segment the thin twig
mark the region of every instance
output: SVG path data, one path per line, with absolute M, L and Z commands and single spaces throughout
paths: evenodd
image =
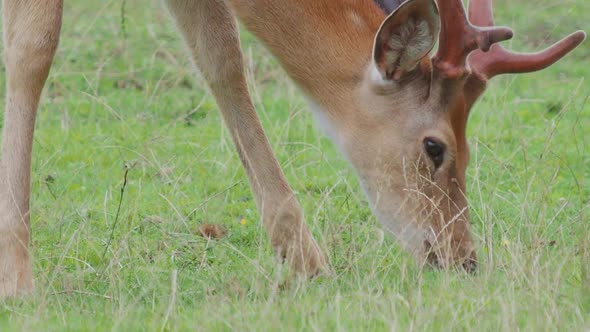
M 111 229 L 111 233 L 110 234 L 109 239 L 105 247 L 101 260 L 104 260 L 112 241 L 114 238 L 114 233 L 119 220 L 121 206 L 124 195 L 125 190 L 127 183 L 128 174 L 130 169 L 127 164 L 125 167 L 124 179 L 120 192 L 120 197 L 116 214 L 115 220 Z
M 113 298 L 112 296 L 104 295 L 92 292 L 83 291 L 77 290 L 71 290 L 67 291 L 60 291 L 51 293 L 50 295 L 54 295 L 52 296 L 65 294 L 67 295 L 72 293 L 89 296 L 101 297 L 105 299 L 112 300 Z
M 57 196 L 56 195 L 53 191 L 49 182 L 50 181 L 45 181 L 45 183 L 47 187 L 47 188 L 51 195 L 54 199 L 55 200 L 57 200 Z
M 177 282 L 177 276 L 178 272 L 176 268 L 172 271 L 171 280 L 171 292 L 169 305 L 166 312 L 163 322 L 161 330 L 162 331 L 166 330 L 166 326 L 174 308 L 175 302 L 176 302 Z
M 124 40 L 128 39 L 127 38 L 126 25 L 126 0 L 123 0 L 121 3 L 120 13 L 121 17 L 120 26 L 121 30 L 121 34 Z
M 194 213 L 210 201 L 215 198 L 227 192 L 242 183 L 243 181 L 239 180 L 241 181 L 239 181 L 224 189 L 214 194 L 207 198 L 203 201 L 196 207 L 188 213 L 184 220 L 188 220 Z

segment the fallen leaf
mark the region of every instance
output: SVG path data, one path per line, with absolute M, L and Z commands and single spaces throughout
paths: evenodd
M 198 230 L 200 235 L 205 238 L 210 239 L 220 239 L 226 234 L 226 230 L 225 229 L 222 225 L 214 224 L 203 224 L 199 226 Z

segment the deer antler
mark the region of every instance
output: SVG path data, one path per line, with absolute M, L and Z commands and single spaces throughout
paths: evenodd
M 439 0 L 437 1 L 441 23 L 441 29 L 439 37 L 439 47 L 433 62 L 436 68 L 440 71 L 447 77 L 452 79 L 463 77 L 467 72 L 466 58 L 473 50 L 480 50 L 487 52 L 493 44 L 512 38 L 513 34 L 512 30 L 506 27 L 478 27 L 471 24 L 467 18 L 463 4 L 461 0 Z
M 469 58 L 468 62 L 477 78 L 485 82 L 487 80 L 497 75 L 508 73 L 525 73 L 541 70 L 553 64 L 579 45 L 585 39 L 586 35 L 583 31 L 577 31 L 564 38 L 541 52 L 535 53 L 517 53 L 509 51 L 498 44 L 492 46 L 489 52 L 485 53 L 478 50 L 472 53 Z M 470 0 L 469 7 L 469 20 L 474 24 L 484 27 L 494 27 L 493 11 L 491 0 Z
M 487 80 L 497 75 L 509 73 L 525 73 L 541 70 L 553 64 L 575 48 L 584 41 L 586 34 L 582 31 L 577 31 L 554 44 L 541 52 L 535 53 L 517 53 L 506 50 L 505 48 L 498 44 L 493 45 L 487 53 L 477 50 L 471 53 L 468 60 L 472 72 L 464 86 L 464 96 L 468 111 L 485 89 Z M 469 7 L 469 20 L 474 24 L 484 27 L 494 27 L 492 0 L 470 0 Z

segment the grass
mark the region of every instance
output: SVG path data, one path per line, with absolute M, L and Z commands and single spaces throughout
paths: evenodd
M 303 283 L 287 279 L 285 269 L 275 263 L 239 161 L 213 101 L 198 76 L 194 75 L 169 18 L 159 1 L 127 0 L 123 17 L 119 1 L 66 2 L 62 41 L 39 110 L 34 150 L 32 212 L 35 292 L 29 297 L 0 304 L 0 330 L 55 331 L 78 330 L 323 330 L 590 330 L 590 128 L 589 41 L 559 63 L 540 73 L 496 79 L 473 113 L 468 127 L 472 158 L 468 173 L 470 208 L 482 267 L 475 277 L 455 272 L 424 271 L 390 238 L 384 235 L 371 213 L 351 169 L 328 140 L 319 133 L 306 109 L 306 103 L 272 58 L 246 33 L 243 38 L 257 109 L 280 162 L 305 211 L 308 223 L 330 259 L 335 275 Z M 582 0 L 496 1 L 498 22 L 514 27 L 517 33 L 512 48 L 534 50 L 576 29 L 588 29 L 589 2 Z M 222 223 L 229 231 L 221 241 L 209 241 L 197 236 L 197 227 L 205 222 Z M 118 221 L 116 217 L 126 172 L 127 178 Z

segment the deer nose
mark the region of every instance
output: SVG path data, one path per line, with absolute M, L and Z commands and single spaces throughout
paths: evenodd
M 478 265 L 475 251 L 472 251 L 470 255 L 465 259 L 456 263 L 456 266 L 460 265 L 463 269 L 465 271 L 471 274 L 477 273 L 477 265 Z M 427 264 L 432 267 L 443 269 L 445 265 L 441 263 L 440 258 L 434 252 L 430 251 L 427 256 Z
M 477 261 L 475 257 L 475 254 L 472 254 L 472 256 L 466 259 L 462 264 L 463 269 L 467 272 L 473 274 L 475 274 L 477 271 Z

